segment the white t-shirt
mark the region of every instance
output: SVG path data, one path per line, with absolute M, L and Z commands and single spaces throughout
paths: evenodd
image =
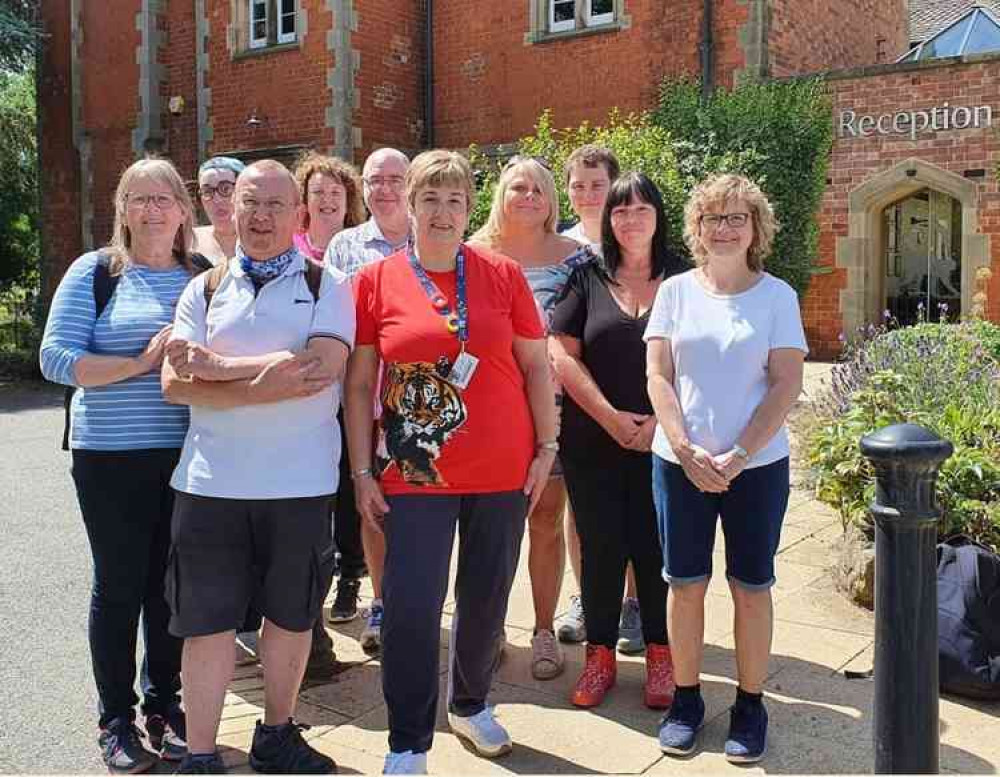
M 583 230 L 583 226 L 582 221 L 578 221 L 575 225 L 563 231 L 561 234 L 591 248 L 593 252 L 599 256 L 602 256 L 602 247 L 600 242 L 594 243 L 587 237 Z
M 170 483 L 175 490 L 196 495 L 237 499 L 271 499 L 321 496 L 336 493 L 339 478 L 340 436 L 336 416 L 340 398 L 336 385 L 310 397 L 224 409 L 191 406 L 191 420 L 178 465 Z M 205 272 L 191 281 L 178 302 L 173 336 L 199 343 L 219 354 L 229 356 L 254 356 L 283 350 L 302 351 L 311 337 L 323 336 L 336 338 L 352 349 L 355 335 L 355 311 L 350 284 L 343 272 L 329 267 L 324 270 L 319 297 L 315 304 L 306 280 L 304 256 L 296 256 L 281 275 L 265 284 L 255 296 L 253 284 L 235 257 L 214 295 L 207 316 L 204 295 Z
M 731 450 L 768 391 L 767 363 L 771 349 L 793 348 L 808 352 L 796 293 L 788 284 L 766 273 L 747 291 L 729 295 L 711 293 L 701 285 L 692 270 L 667 279 L 658 290 L 644 337 L 646 341 L 659 338 L 669 339 L 674 366 L 674 383 L 689 440 L 714 455 Z M 767 444 L 753 456 L 747 467 L 758 467 L 774 462 L 790 454 L 784 425 Z M 668 461 L 678 462 L 661 427 L 657 426 L 651 450 Z

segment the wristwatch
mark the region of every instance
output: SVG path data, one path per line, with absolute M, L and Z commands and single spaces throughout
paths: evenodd
M 734 455 L 745 460 L 749 460 L 750 456 L 749 452 L 744 448 L 738 444 L 734 444 L 732 448 Z

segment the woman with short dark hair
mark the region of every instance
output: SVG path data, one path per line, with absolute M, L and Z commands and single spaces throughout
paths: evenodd
M 651 180 L 641 173 L 626 173 L 612 185 L 602 216 L 603 260 L 576 269 L 554 311 L 550 348 L 557 373 L 567 393 L 562 420 L 561 457 L 581 543 L 583 607 L 587 634 L 586 665 L 572 693 L 571 702 L 582 707 L 596 707 L 615 683 L 619 615 L 627 563 L 632 562 L 635 573 L 646 656 L 645 705 L 659 709 L 670 705 L 673 690 L 672 667 L 665 617 L 666 587 L 660 575 L 661 559 L 652 491 L 650 447 L 656 423 L 645 389 L 645 347 L 643 337 L 656 291 L 664 280 L 682 269 L 682 262 L 668 245 L 666 220 L 661 195 Z

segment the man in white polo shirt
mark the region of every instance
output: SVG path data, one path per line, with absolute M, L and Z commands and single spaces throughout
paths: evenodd
M 234 200 L 239 244 L 226 269 L 205 273 L 190 284 L 181 297 L 163 369 L 164 394 L 169 402 L 191 405 L 191 423 L 171 486 L 177 491 L 167 583 L 172 633 L 185 639 L 182 668 L 189 752 L 178 773 L 218 773 L 224 771 L 215 743 L 225 693 L 234 665 L 233 639 L 251 600 L 265 618 L 261 640 L 265 681 L 265 716 L 256 726 L 250 753 L 250 766 L 264 773 L 333 773 L 336 764 L 307 745 L 292 717 L 310 646 L 311 628 L 319 615 L 335 558 L 329 518 L 338 482 L 340 436 L 336 416 L 339 394 L 335 387 L 353 343 L 355 320 L 349 282 L 340 271 L 315 269 L 292 245 L 300 197 L 293 178 L 279 162 L 262 161 L 248 167 L 237 179 Z

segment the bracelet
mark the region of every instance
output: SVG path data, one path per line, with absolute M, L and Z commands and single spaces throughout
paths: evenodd
M 536 450 L 541 451 L 548 451 L 557 454 L 560 448 L 558 441 L 551 440 L 549 441 L 544 441 L 537 443 Z
M 359 479 L 363 477 L 373 476 L 373 469 L 369 467 L 353 470 L 350 475 L 351 479 L 355 480 Z
M 743 447 L 738 444 L 734 444 L 732 448 L 733 454 L 737 457 L 744 460 L 745 462 L 750 459 L 750 455 L 748 451 Z

